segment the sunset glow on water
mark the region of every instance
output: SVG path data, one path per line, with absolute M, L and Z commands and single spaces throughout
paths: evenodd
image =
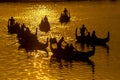
M 120 72 L 119 68 L 120 66 L 119 56 L 120 57 L 119 51 L 120 47 L 119 48 L 120 43 L 119 30 L 120 13 L 119 9 L 120 7 L 120 3 L 119 1 L 117 2 L 52 2 L 20 3 L 0 3 L 0 57 L 0 80 L 119 80 L 120 76 L 119 77 Z M 21 24 L 25 24 L 26 26 L 30 28 L 31 33 L 35 33 L 37 27 L 39 29 L 39 25 L 42 19 L 43 19 L 46 15 L 50 24 L 50 31 L 47 33 L 38 30 L 38 34 L 37 36 L 39 40 L 39 42 L 46 43 L 47 39 L 47 38 L 56 37 L 58 42 L 62 36 L 64 37 L 66 42 L 71 43 L 75 45 L 75 29 L 81 27 L 83 23 L 91 33 L 94 29 L 96 31 L 96 35 L 102 38 L 106 38 L 108 30 L 110 33 L 110 40 L 107 44 L 109 47 L 109 52 L 108 54 L 106 48 L 99 46 L 97 46 L 95 51 L 95 55 L 91 57 L 89 62 L 77 61 L 67 62 L 63 60 L 62 59 L 62 64 L 58 63 L 58 62 L 51 59 L 52 53 L 49 46 L 47 48 L 49 55 L 50 56 L 46 57 L 46 52 L 42 50 L 38 50 L 37 52 L 32 52 L 26 53 L 24 49 L 18 50 L 19 44 L 15 34 L 12 35 L 8 34 L 7 29 L 8 19 L 12 16 L 13 16 L 15 20 Z M 65 24 L 61 25 L 60 21 L 59 23 L 59 18 L 65 7 L 70 12 L 71 18 L 69 23 L 65 25 Z M 81 51 L 81 46 L 80 49 Z M 30 56 L 29 58 L 27 57 Z

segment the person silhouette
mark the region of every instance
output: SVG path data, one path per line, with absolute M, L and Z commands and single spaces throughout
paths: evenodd
M 47 16 L 45 16 L 44 19 L 44 23 L 45 27 L 49 28 L 50 26 L 50 24 L 49 24 Z
M 30 31 L 28 27 L 27 26 L 26 31 L 29 35 L 30 33 Z
M 88 31 L 85 26 L 83 23 L 82 28 L 80 28 L 81 37 L 84 37 L 85 35 L 85 31 L 87 31 L 88 33 Z
M 63 40 L 64 42 L 64 37 L 62 35 L 62 37 L 57 44 L 58 49 L 63 49 L 61 47 Z
M 11 17 L 8 22 L 8 25 L 9 23 L 12 27 L 15 23 L 15 19 L 12 17 Z
M 46 15 L 44 18 L 45 23 L 46 22 L 48 22 L 48 19 Z
M 65 7 L 64 10 L 64 14 L 67 15 L 68 11 Z
M 92 37 L 93 39 L 96 38 L 95 31 L 92 32 Z

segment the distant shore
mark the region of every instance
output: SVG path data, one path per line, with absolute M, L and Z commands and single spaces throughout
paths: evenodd
M 117 0 L 0 0 L 0 2 L 58 2 L 71 1 L 119 1 Z

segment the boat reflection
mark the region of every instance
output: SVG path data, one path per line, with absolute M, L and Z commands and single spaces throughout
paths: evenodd
M 92 80 L 96 80 L 94 79 L 95 71 L 95 65 L 93 61 L 89 59 L 82 61 L 84 60 L 80 61 L 82 60 L 68 60 L 70 61 L 66 60 L 68 61 L 61 59 L 62 60 L 58 60 L 61 58 L 56 58 L 56 59 L 52 56 L 50 60 L 50 67 L 53 67 L 56 63 L 59 69 L 68 68 L 72 68 L 70 69 L 74 68 L 74 66 L 75 64 L 73 63 L 83 63 L 81 67 L 84 66 L 90 67 L 91 70 L 90 70 L 92 74 L 91 73 L 92 77 Z M 80 66 L 79 65 L 79 67 L 80 67 Z

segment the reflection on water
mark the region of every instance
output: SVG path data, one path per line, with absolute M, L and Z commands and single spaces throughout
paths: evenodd
M 64 2 L 54 3 L 50 2 L 48 3 L 0 3 L 0 19 L 1 17 L 0 24 L 1 25 L 0 32 L 0 53 L 1 51 L 0 58 L 0 79 L 3 80 L 57 80 L 61 79 L 72 80 L 106 80 L 104 79 L 112 80 L 116 80 L 120 78 L 119 75 L 120 71 L 119 70 L 120 65 L 119 64 L 119 40 L 119 28 L 119 20 L 120 14 L 119 10 L 120 4 L 119 2 L 112 3 L 110 2 L 78 2 Z M 23 50 L 18 50 L 18 46 L 19 46 L 18 40 L 14 34 L 10 35 L 7 31 L 7 27 L 8 19 L 13 15 L 16 20 L 16 21 L 22 24 L 23 22 L 30 29 L 31 33 L 35 33 L 36 29 L 37 28 L 38 28 L 41 21 L 44 17 L 45 15 L 47 16 L 51 27 L 50 32 L 46 33 L 39 31 L 37 36 L 39 40 L 39 42 L 46 43 L 46 38 L 55 37 L 56 37 L 58 42 L 62 35 L 68 43 L 73 43 L 74 45 L 75 39 L 75 31 L 76 27 L 81 27 L 81 24 L 85 24 L 87 28 L 90 32 L 94 29 L 97 33 L 98 36 L 102 37 L 106 36 L 106 32 L 110 31 L 111 35 L 110 36 L 110 42 L 107 43 L 107 45 L 100 47 L 102 46 L 96 46 L 96 48 L 95 55 L 91 57 L 89 61 L 77 61 L 67 62 L 63 60 L 60 63 L 55 60 L 51 60 L 52 53 L 48 47 L 48 49 L 50 57 L 46 57 L 45 51 L 39 50 L 36 52 L 30 52 L 26 53 L 23 48 Z M 59 22 L 59 18 L 61 13 L 65 7 L 68 8 L 71 13 L 71 18 L 70 22 L 66 25 L 61 25 Z

